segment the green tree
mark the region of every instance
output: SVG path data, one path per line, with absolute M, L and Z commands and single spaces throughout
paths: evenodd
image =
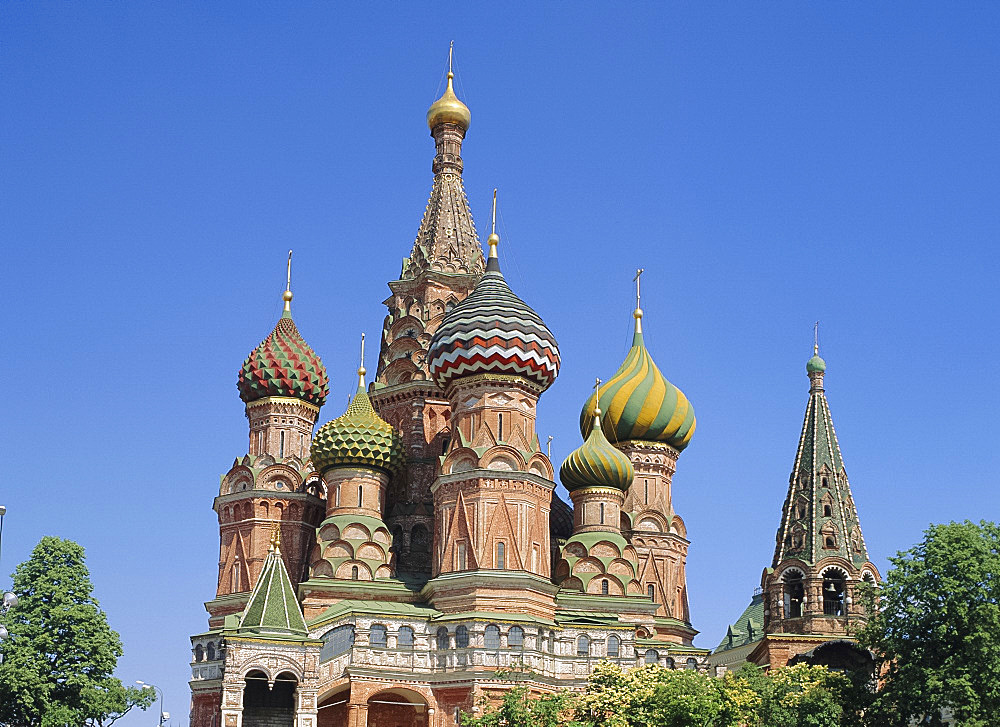
M 574 696 L 564 691 L 531 699 L 529 688 L 523 685 L 514 687 L 504 692 L 499 705 L 487 707 L 482 715 L 478 717 L 463 712 L 460 723 L 464 727 L 562 727 L 577 724 L 571 720 L 575 701 Z
M 852 701 L 853 695 L 852 684 L 846 676 L 829 670 L 825 667 L 802 664 L 773 669 L 767 673 L 755 665 L 747 664 L 736 671 L 725 675 L 722 681 L 725 707 L 723 711 L 730 721 L 725 724 L 740 724 L 752 727 L 839 727 L 851 721 L 853 717 Z
M 994 522 L 964 522 L 930 526 L 921 543 L 891 559 L 892 566 L 879 593 L 878 610 L 859 635 L 859 643 L 874 651 L 882 669 L 882 686 L 876 695 L 872 722 L 884 725 L 905 725 L 915 721 L 929 725 L 943 725 L 942 710 L 951 711 L 955 725 L 977 727 L 996 724 L 1000 710 L 1000 526 Z
M 110 724 L 134 707 L 145 709 L 153 703 L 155 695 L 152 691 L 126 687 L 112 674 L 123 651 L 120 636 L 109 627 L 106 616 L 92 596 L 92 585 L 84 560 L 84 549 L 74 542 L 46 536 L 36 546 L 28 560 L 18 566 L 14 575 L 13 590 L 19 597 L 18 605 L 7 614 L 6 625 L 11 637 L 3 643 L 0 667 L 0 723 L 28 727 L 94 727 Z

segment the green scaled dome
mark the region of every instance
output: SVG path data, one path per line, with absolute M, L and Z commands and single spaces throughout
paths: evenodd
M 239 373 L 237 383 L 241 399 L 247 403 L 268 397 L 285 397 L 301 399 L 318 407 L 324 403 L 329 389 L 327 372 L 320 358 L 301 336 L 287 308 L 273 330 L 248 356 Z
M 311 460 L 320 473 L 335 467 L 359 467 L 379 470 L 391 474 L 399 470 L 405 461 L 402 441 L 394 429 L 377 415 L 365 390 L 362 374 L 357 393 L 343 415 L 323 425 L 313 438 L 310 449 Z
M 598 410 L 586 440 L 583 445 L 571 452 L 560 468 L 560 479 L 567 490 L 572 491 L 589 487 L 609 487 L 626 491 L 634 479 L 634 470 L 629 458 L 609 443 L 600 426 Z

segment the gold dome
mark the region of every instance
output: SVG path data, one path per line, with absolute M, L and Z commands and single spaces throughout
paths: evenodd
M 454 72 L 449 71 L 446 90 L 442 96 L 429 107 L 427 114 L 427 124 L 432 131 L 439 123 L 453 123 L 467 130 L 471 121 L 471 113 L 467 106 L 455 95 L 453 87 Z

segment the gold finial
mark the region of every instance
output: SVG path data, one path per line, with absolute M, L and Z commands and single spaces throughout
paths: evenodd
M 290 289 L 290 272 L 292 256 L 292 250 L 289 250 L 288 257 L 286 275 L 286 289 L 282 296 L 284 303 L 284 313 L 290 313 L 290 303 L 293 297 L 293 295 Z
M 275 523 L 272 529 L 269 552 L 280 555 L 281 527 L 280 522 L 275 522 Z
M 633 279 L 636 284 L 636 307 L 633 315 L 635 319 L 635 329 L 637 333 L 642 333 L 641 323 L 641 319 L 643 316 L 643 312 L 640 305 L 641 298 L 640 291 L 640 280 L 641 276 L 644 272 L 644 268 L 638 268 Z
M 366 370 L 364 366 L 364 351 L 365 335 L 362 331 L 361 337 L 360 354 L 360 363 L 357 372 L 359 376 L 359 387 L 363 388 L 365 384 L 365 378 Z
M 453 52 L 454 40 L 449 45 L 449 68 L 447 76 L 447 83 L 445 91 L 439 99 L 432 104 L 427 114 L 428 127 L 433 131 L 436 126 L 441 123 L 449 123 L 456 124 L 464 130 L 468 129 L 471 119 L 471 115 L 467 106 L 458 99 L 454 92 Z
M 599 418 L 601 414 L 601 411 L 599 407 L 600 387 L 602 382 L 600 378 L 596 378 L 595 383 L 595 401 L 594 410 L 595 422 L 599 422 Z
M 497 258 L 497 249 L 500 239 L 496 232 L 496 220 L 497 198 L 497 191 L 496 187 L 493 191 L 492 211 L 491 222 L 491 233 L 489 236 L 487 241 L 489 245 L 489 258 Z
M 816 321 L 814 325 L 814 355 L 818 355 L 818 331 L 819 321 Z

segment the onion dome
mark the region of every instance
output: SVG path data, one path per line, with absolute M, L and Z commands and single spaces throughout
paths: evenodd
M 239 373 L 237 383 L 241 399 L 248 403 L 267 397 L 285 397 L 301 399 L 318 407 L 324 403 L 329 391 L 329 382 L 326 370 L 320 358 L 302 337 L 292 319 L 290 311 L 291 291 L 286 289 L 283 295 L 284 311 L 273 331 L 249 354 Z
M 824 373 L 826 369 L 826 361 L 818 355 L 818 344 L 814 348 L 814 354 L 808 361 L 806 365 L 807 373 Z
M 455 379 L 478 374 L 504 374 L 520 376 L 546 389 L 552 384 L 558 374 L 560 359 L 556 341 L 537 313 L 513 293 L 501 273 L 497 253 L 498 236 L 494 232 L 488 239 L 490 251 L 485 274 L 470 295 L 452 309 L 445 317 L 430 341 L 427 356 L 430 374 L 442 389 Z
M 629 458 L 609 443 L 602 430 L 600 423 L 600 410 L 597 409 L 594 414 L 591 430 L 584 443 L 567 457 L 560 469 L 560 479 L 564 486 L 570 491 L 591 487 L 609 487 L 626 491 L 634 479 L 634 470 Z
M 631 348 L 618 372 L 601 388 L 599 406 L 603 412 L 602 429 L 612 443 L 634 440 L 665 443 L 681 451 L 687 446 L 695 430 L 696 422 L 693 407 L 681 391 L 664 378 L 645 347 L 641 326 L 642 310 L 637 308 L 635 312 L 635 331 Z M 582 411 L 580 420 L 581 432 L 586 432 L 595 403 L 592 394 Z
M 310 457 L 316 469 L 320 472 L 339 467 L 359 467 L 379 470 L 391 474 L 399 470 L 404 462 L 403 444 L 395 430 L 375 412 L 365 388 L 364 380 L 365 368 L 358 369 L 359 379 L 358 390 L 344 414 L 322 426 L 313 438 L 310 449 Z
M 454 73 L 449 69 L 446 89 L 443 95 L 429 107 L 427 114 L 428 127 L 432 130 L 440 123 L 453 123 L 465 130 L 469 128 L 471 120 L 471 113 L 468 107 L 455 95 L 453 87 Z

